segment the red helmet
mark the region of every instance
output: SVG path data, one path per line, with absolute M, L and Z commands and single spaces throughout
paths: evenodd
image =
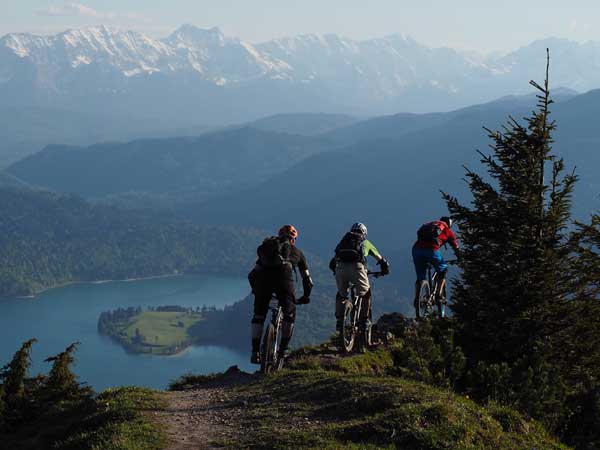
M 278 233 L 279 237 L 285 237 L 289 238 L 289 239 L 292 244 L 295 243 L 298 233 L 297 229 L 294 226 L 290 225 L 283 225 L 285 226 L 281 227 Z

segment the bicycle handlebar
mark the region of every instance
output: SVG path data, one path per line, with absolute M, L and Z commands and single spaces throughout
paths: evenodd
M 311 303 L 309 302 L 311 301 L 302 300 L 302 297 L 298 298 L 293 300 L 296 305 L 303 305 Z M 278 297 L 276 295 L 272 295 L 270 302 L 277 302 L 278 304 L 279 300 Z
M 368 276 L 372 276 L 376 278 L 377 278 L 385 276 L 385 274 L 381 271 L 374 272 L 370 271 L 368 271 L 367 274 Z

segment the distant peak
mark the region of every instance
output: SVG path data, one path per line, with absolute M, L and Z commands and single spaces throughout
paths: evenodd
M 214 27 L 206 29 L 205 28 L 201 28 L 191 24 L 184 24 L 172 33 L 171 37 L 186 38 L 200 39 L 215 38 L 221 39 L 225 38 L 225 36 L 219 27 Z
M 121 33 L 124 31 L 116 27 L 108 26 L 103 24 L 101 25 L 93 25 L 74 28 L 69 29 L 60 34 L 73 34 L 90 33 L 108 35 L 112 35 Z

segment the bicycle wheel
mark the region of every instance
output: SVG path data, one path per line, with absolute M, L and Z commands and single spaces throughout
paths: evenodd
M 356 333 L 354 322 L 354 309 L 351 303 L 347 301 L 344 308 L 344 316 L 343 325 L 341 330 L 340 341 L 342 347 L 344 351 L 348 353 L 352 352 L 354 345 Z
M 446 288 L 445 283 L 442 290 L 441 296 L 437 297 L 436 300 L 438 310 L 438 314 L 439 318 L 443 318 L 445 317 L 446 295 Z
M 280 355 L 282 335 L 281 320 L 275 330 L 275 337 L 274 341 L 275 345 L 274 348 L 273 367 L 273 371 L 280 371 L 283 367 L 285 358 Z
M 275 350 L 276 336 L 275 327 L 270 322 L 264 336 L 262 349 L 261 356 L 261 373 L 270 373 L 274 366 L 276 355 Z
M 431 288 L 429 282 L 425 280 L 421 282 L 419 300 L 416 305 L 416 313 L 418 318 L 423 318 L 430 314 L 431 310 L 430 306 Z

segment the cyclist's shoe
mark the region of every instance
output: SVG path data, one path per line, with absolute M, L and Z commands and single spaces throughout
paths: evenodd
M 420 319 L 419 309 L 418 304 L 419 300 L 415 300 L 413 304 L 413 305 L 415 309 L 415 317 L 416 319 Z
M 362 339 L 360 339 L 357 343 L 355 352 L 359 354 L 365 354 L 367 350 L 367 347 Z
M 254 364 L 260 364 L 261 362 L 261 357 L 260 352 L 253 352 L 251 356 L 251 363 Z
M 279 350 L 278 353 L 278 359 L 280 360 L 286 360 L 290 353 L 290 351 L 289 349 L 285 349 L 283 350 Z

